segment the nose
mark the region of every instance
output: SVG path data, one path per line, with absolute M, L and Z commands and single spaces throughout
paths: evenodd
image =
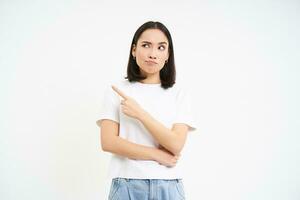
M 156 59 L 157 58 L 156 51 L 153 47 L 149 53 L 149 58 L 154 59 Z

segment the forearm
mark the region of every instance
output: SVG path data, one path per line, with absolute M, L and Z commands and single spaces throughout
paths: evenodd
M 138 118 L 144 126 L 150 133 L 158 143 L 175 155 L 179 155 L 181 148 L 179 147 L 183 146 L 180 143 L 178 136 L 170 129 L 166 127 L 160 122 L 151 116 L 148 112 L 144 111 Z
M 158 149 L 157 149 L 153 147 L 149 147 L 131 142 L 118 136 L 115 136 L 110 142 L 110 144 L 106 146 L 103 150 L 109 152 L 132 159 L 143 160 L 154 160 L 155 155 L 154 155 Z
M 112 86 L 113 90 L 120 95 L 123 99 L 121 102 L 121 108 L 123 113 L 130 117 L 136 118 L 137 119 L 141 121 L 144 126 L 152 135 L 156 141 L 166 149 L 175 155 L 179 155 L 184 143 L 178 136 L 173 130 L 166 127 L 161 123 L 155 119 L 148 113 L 132 98 L 123 93 L 123 92 L 114 86 Z

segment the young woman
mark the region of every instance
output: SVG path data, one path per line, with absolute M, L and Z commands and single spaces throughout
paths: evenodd
M 101 145 L 103 150 L 112 154 L 109 170 L 109 176 L 112 180 L 109 196 L 109 200 L 146 200 L 150 199 L 165 200 L 176 200 L 185 199 L 182 175 L 177 163 L 186 140 L 188 131 L 196 130 L 193 116 L 190 96 L 187 90 L 175 83 L 176 76 L 172 38 L 168 30 L 162 23 L 149 21 L 140 26 L 135 33 L 132 41 L 127 69 L 127 77 L 108 88 L 104 94 L 102 111 L 97 123 L 101 130 Z

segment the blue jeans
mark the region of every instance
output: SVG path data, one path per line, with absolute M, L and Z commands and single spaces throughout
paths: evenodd
M 117 178 L 113 178 L 112 181 L 109 196 L 109 200 L 184 200 L 185 198 L 184 189 L 182 179 L 139 179 Z

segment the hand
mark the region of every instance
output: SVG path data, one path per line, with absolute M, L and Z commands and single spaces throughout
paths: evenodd
M 156 149 L 155 156 L 154 155 L 154 160 L 158 162 L 159 164 L 164 165 L 167 167 L 175 167 L 179 158 L 180 158 L 180 155 L 174 155 L 162 146 L 160 145 L 158 149 Z
M 132 98 L 124 94 L 121 90 L 114 86 L 112 86 L 112 89 L 119 95 L 124 99 L 122 100 L 121 101 L 121 108 L 123 113 L 130 117 L 136 118 L 137 119 L 145 112 L 137 102 Z

